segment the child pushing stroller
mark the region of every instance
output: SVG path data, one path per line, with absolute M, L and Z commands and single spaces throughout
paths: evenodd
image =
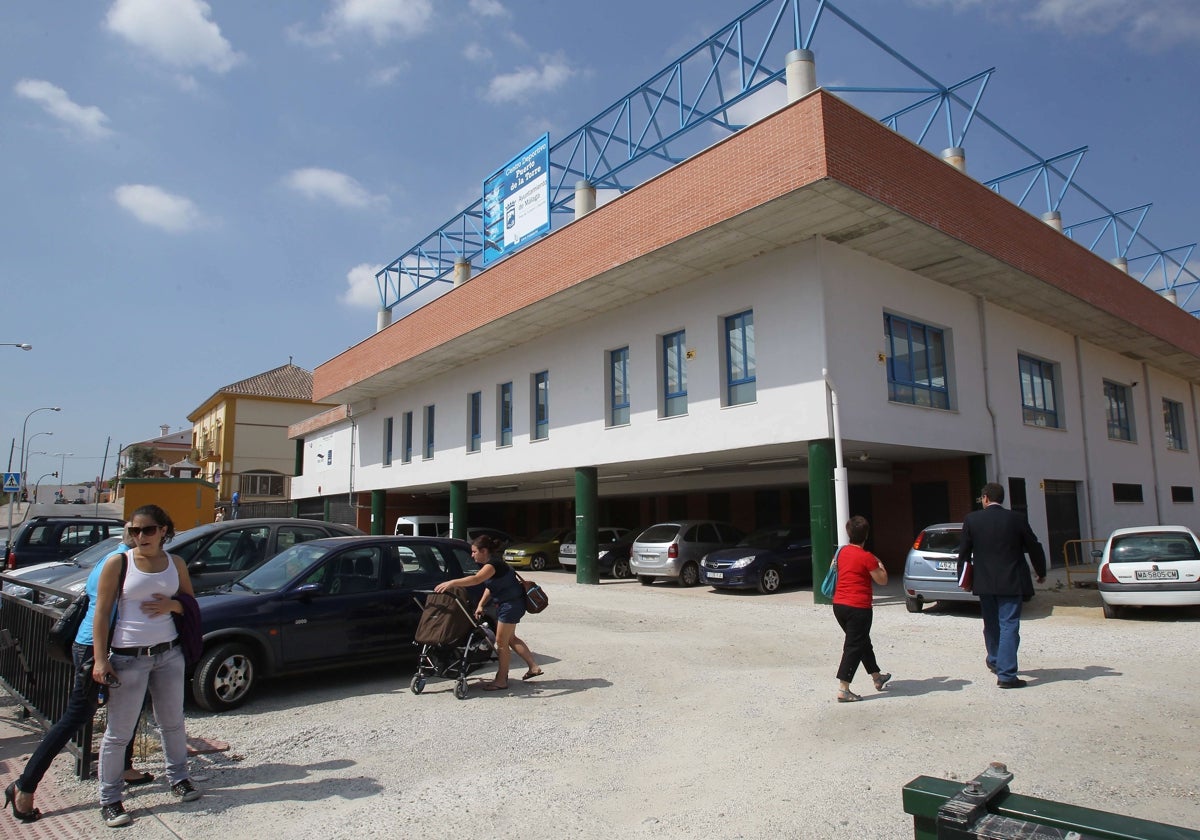
M 418 659 L 418 668 L 409 686 L 414 694 L 421 694 L 430 675 L 457 680 L 454 695 L 461 700 L 468 696 L 467 676 L 481 665 L 494 658 L 495 633 L 483 620 L 477 621 L 471 612 L 466 590 L 459 586 L 440 593 L 431 592 L 427 595 L 415 635 L 415 643 L 422 646 Z

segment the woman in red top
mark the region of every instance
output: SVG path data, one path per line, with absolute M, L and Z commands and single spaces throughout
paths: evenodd
M 846 525 L 849 544 L 841 548 L 837 556 L 837 581 L 833 601 L 833 614 L 846 635 L 837 676 L 839 681 L 838 702 L 858 702 L 862 697 L 850 691 L 850 684 L 861 662 L 872 678 L 877 691 L 882 691 L 892 674 L 881 672 L 876 660 L 871 639 L 873 583 L 885 585 L 888 580 L 886 569 L 878 557 L 865 550 L 864 546 L 869 532 L 869 524 L 863 516 L 853 516 Z

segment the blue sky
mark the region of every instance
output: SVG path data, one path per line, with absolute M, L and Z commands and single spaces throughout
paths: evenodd
M 373 274 L 479 197 L 481 180 L 546 130 L 552 144 L 754 5 L 748 0 L 604 0 L 291 0 L 282 3 L 233 0 L 11 0 L 0 9 L 0 342 L 29 342 L 34 351 L 0 347 L 0 437 L 6 449 L 30 410 L 54 405 L 64 410 L 34 414 L 27 432 L 53 432 L 32 442 L 31 480 L 65 462 L 68 482 L 96 476 L 108 437 L 115 446 L 185 427 L 187 415 L 220 387 L 293 360 L 309 370 L 372 333 L 379 304 Z M 1200 239 L 1195 153 L 1200 132 L 1200 4 L 1192 0 L 836 0 L 843 13 L 948 86 L 994 66 L 980 110 L 1045 158 L 1088 145 L 1076 181 L 1113 211 L 1154 202 L 1142 231 L 1162 249 Z M 833 16 L 823 17 L 814 42 L 821 84 L 910 85 L 914 77 Z M 1005 158 L 976 124 L 966 140 L 970 173 L 985 179 L 1029 162 Z M 816 0 L 799 0 L 806 21 Z M 924 145 L 935 150 L 949 144 L 934 136 Z

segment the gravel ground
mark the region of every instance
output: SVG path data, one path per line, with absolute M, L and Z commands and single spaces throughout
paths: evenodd
M 521 623 L 546 676 L 523 683 L 517 658 L 510 691 L 453 698 L 453 683 L 434 679 L 419 697 L 407 689 L 412 665 L 272 682 L 241 711 L 213 716 L 189 708 L 189 734 L 229 742 L 229 751 L 193 759 L 193 775 L 206 796 L 193 804 L 174 803 L 162 786 L 130 794 L 134 823 L 119 836 L 137 838 L 291 838 L 521 836 L 523 838 L 900 838 L 913 836 L 900 788 L 919 775 L 966 780 L 1001 760 L 1015 775 L 1012 791 L 1193 828 L 1200 824 L 1200 610 L 1146 611 L 1131 620 L 1104 621 L 1095 591 L 1049 587 L 1025 610 L 1021 670 L 1031 685 L 1020 691 L 1001 691 L 985 668 L 978 610 L 934 608 L 907 614 L 895 582 L 877 596 L 873 636 L 883 669 L 893 672 L 887 692 L 875 693 L 861 674 L 855 684 L 865 702 L 837 705 L 834 678 L 842 637 L 828 608 L 814 606 L 810 590 L 768 596 L 606 580 L 600 587 L 577 586 L 561 571 L 530 575 L 547 586 L 550 609 Z M 70 761 L 54 766 L 64 797 L 95 814 L 95 787 L 70 777 Z

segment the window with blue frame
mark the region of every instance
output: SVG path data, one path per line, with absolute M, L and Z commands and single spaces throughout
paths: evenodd
M 667 417 L 685 415 L 688 409 L 687 396 L 686 357 L 686 331 L 682 330 L 662 336 L 663 401 L 662 416 Z
M 630 405 L 628 379 L 629 351 L 628 347 L 623 347 L 609 352 L 609 426 L 627 425 L 629 420 Z
M 890 401 L 940 409 L 950 409 L 946 362 L 945 335 L 943 330 L 891 314 L 885 314 L 885 345 L 887 349 L 887 372 Z
M 498 445 L 504 447 L 512 445 L 513 417 L 513 387 L 510 381 L 499 386 L 497 403 Z
M 1022 404 L 1023 420 L 1024 424 L 1052 428 L 1060 428 L 1060 421 L 1057 409 L 1055 366 L 1051 363 L 1025 356 L 1019 354 L 1018 359 Z
M 549 375 L 547 370 L 534 375 L 533 380 L 533 440 L 543 440 L 548 438 L 549 432 Z
M 469 452 L 479 452 L 481 445 L 481 392 L 472 392 L 468 398 L 468 428 L 467 443 Z
M 1126 386 L 1105 380 L 1104 385 L 1104 391 L 1108 437 L 1113 440 L 1133 441 L 1133 426 L 1130 405 L 1130 389 Z
M 393 459 L 393 418 L 389 417 L 384 420 L 382 466 L 390 466 Z
M 727 396 L 727 405 L 737 405 L 754 402 L 756 398 L 756 364 L 753 310 L 725 317 Z
M 405 411 L 402 416 L 402 421 L 401 462 L 405 464 L 410 463 L 412 459 L 413 449 L 413 411 Z
M 1163 414 L 1165 431 L 1168 449 L 1183 451 L 1187 450 L 1186 432 L 1184 422 L 1184 416 L 1183 405 L 1178 402 L 1163 398 Z
M 431 459 L 434 457 L 435 445 L 435 405 L 427 405 L 424 410 L 424 448 L 423 455 L 424 459 Z

